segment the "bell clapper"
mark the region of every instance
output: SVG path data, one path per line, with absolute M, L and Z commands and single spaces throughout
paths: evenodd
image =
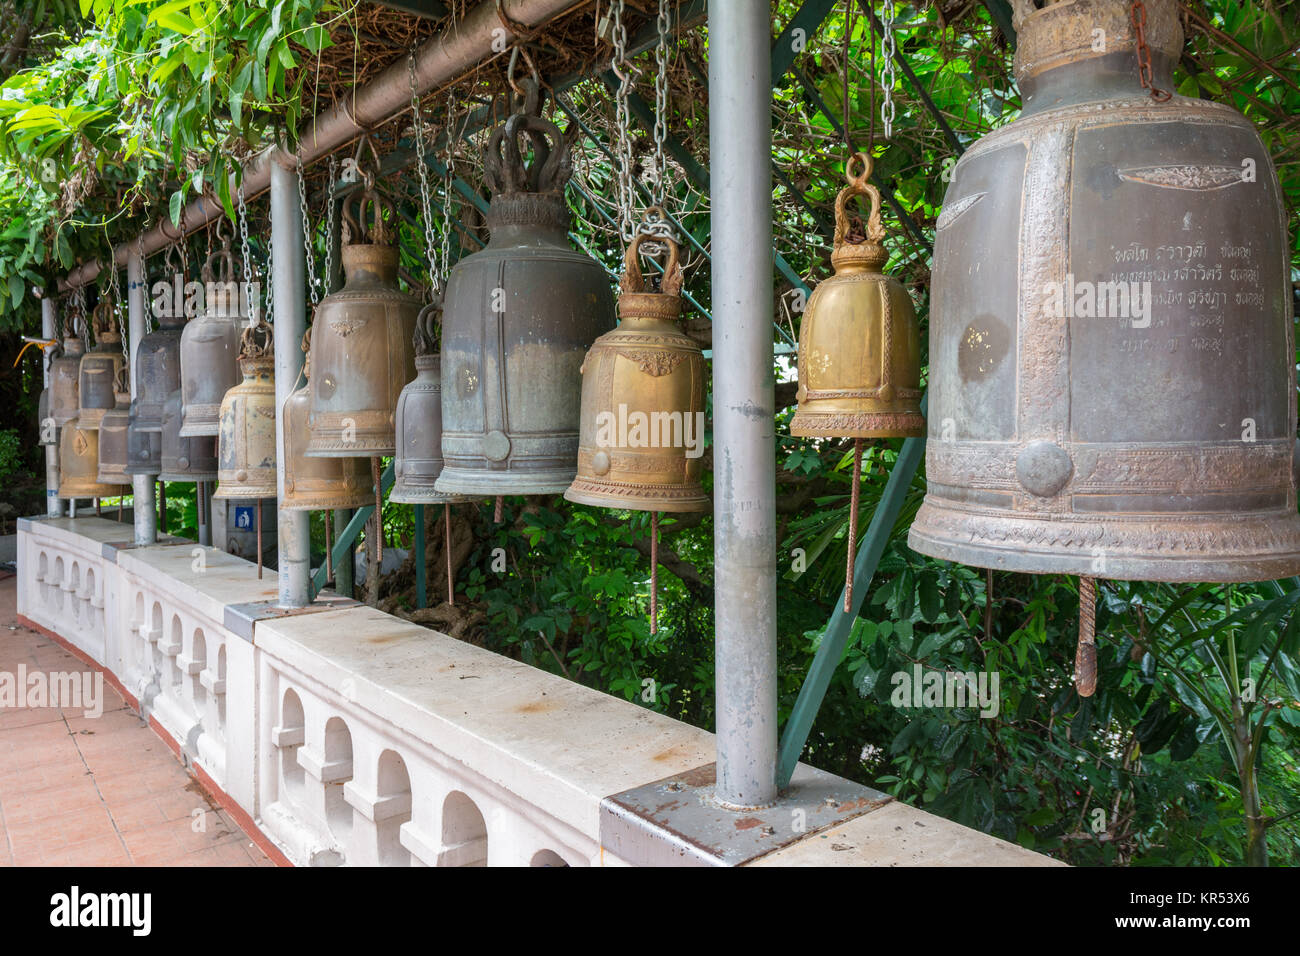
M 324 512 L 325 534 L 325 547 L 326 581 L 333 580 L 332 550 L 331 533 L 331 511 L 327 508 Z
M 96 517 L 102 517 L 101 499 L 97 497 L 95 499 Z
M 859 506 L 863 439 L 855 437 L 852 479 L 846 566 L 846 574 L 843 609 L 846 614 L 851 611 Z
M 495 524 L 500 524 L 503 519 L 503 510 L 504 496 L 499 495 L 495 498 L 494 521 Z
M 448 605 L 454 607 L 454 585 L 451 552 L 451 533 L 450 502 L 445 502 L 444 507 L 444 545 L 448 592 Z
M 659 536 L 658 527 L 659 511 L 651 511 L 651 559 L 650 604 L 650 635 L 657 635 L 657 581 L 658 559 L 658 546 Z
M 1079 577 L 1079 633 L 1075 666 L 1075 684 L 1080 697 L 1091 697 L 1095 693 L 1097 674 L 1097 658 L 1095 640 L 1095 599 L 1096 583 L 1094 577 Z
M 371 458 L 372 464 L 372 475 L 374 483 L 375 499 L 375 509 L 374 513 L 375 527 L 374 551 L 377 564 L 382 567 L 383 551 L 382 505 L 382 488 L 381 461 L 380 457 L 376 456 Z
M 159 531 L 163 534 L 167 534 L 167 514 L 166 483 L 160 480 L 157 482 L 159 515 L 158 525 Z

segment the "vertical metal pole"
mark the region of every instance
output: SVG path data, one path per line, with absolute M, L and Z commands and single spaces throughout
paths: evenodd
M 776 649 L 775 454 L 773 351 L 773 257 L 772 246 L 770 5 L 747 0 L 709 0 L 709 118 L 712 190 L 714 382 L 716 696 L 717 700 L 717 800 L 730 807 L 756 807 L 772 803 L 776 796 L 777 716 Z
M 272 259 L 276 270 L 272 277 L 275 304 L 274 327 L 277 467 L 277 528 L 279 603 L 281 607 L 303 607 L 310 604 L 310 546 L 309 513 L 302 511 L 285 511 L 279 507 L 285 495 L 284 406 L 296 383 L 303 364 L 301 341 L 306 328 L 306 303 L 304 239 L 298 192 L 298 173 L 272 160 L 270 194 Z
M 138 396 L 137 367 L 137 354 L 140 341 L 146 333 L 146 298 L 144 261 L 136 248 L 128 253 L 127 273 L 128 283 L 128 303 L 130 362 L 130 393 L 133 399 Z M 157 522 L 155 488 L 155 475 L 132 475 L 133 499 L 134 539 L 135 545 L 149 545 L 157 542 Z
M 341 200 L 330 199 L 334 205 L 333 216 L 334 230 L 325 238 L 331 250 L 328 258 L 331 264 L 330 274 L 325 277 L 328 292 L 332 293 L 342 286 L 341 246 Z M 335 562 L 334 573 L 334 590 L 338 595 L 349 598 L 354 597 L 354 551 L 350 548 L 344 558 Z M 353 517 L 353 509 L 335 509 L 334 514 L 334 524 L 337 534 L 341 535 Z
M 46 473 L 46 491 L 47 515 L 57 517 L 63 514 L 62 501 L 56 496 L 60 478 L 59 465 L 59 448 L 57 440 L 57 429 L 54 429 L 55 439 L 54 444 L 45 446 Z M 42 337 L 48 341 L 55 337 L 56 318 L 55 314 L 56 302 L 47 294 L 41 301 L 42 317 Z M 42 351 L 43 381 L 45 389 L 50 388 L 50 364 L 46 354 Z M 41 421 L 39 427 L 43 433 L 47 427 L 52 427 L 52 422 Z

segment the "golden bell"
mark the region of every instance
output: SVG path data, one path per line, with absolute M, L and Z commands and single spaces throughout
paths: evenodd
M 582 365 L 581 419 L 576 477 L 564 495 L 567 500 L 596 506 L 658 512 L 708 511 L 710 499 L 701 486 L 707 370 L 699 345 L 676 327 L 682 312 L 682 275 L 677 244 L 671 239 L 640 235 L 628 246 L 618 305 L 619 327 L 596 338 Z M 668 257 L 661 293 L 646 291 L 638 259 L 642 242 L 648 238 L 668 247 Z
M 310 437 L 305 454 L 314 457 L 369 457 L 395 454 L 395 408 L 403 386 L 415 376 L 411 339 L 419 302 L 397 289 L 398 249 L 388 243 L 382 208 L 393 208 L 372 189 L 362 192 L 355 216 L 346 202 L 343 215 L 350 234 L 366 240 L 343 245 L 341 257 L 346 280 L 342 288 L 324 298 L 317 307 L 315 321 L 316 376 L 310 380 Z M 366 201 L 371 204 L 374 219 L 368 235 L 362 236 L 360 223 Z
M 85 351 L 84 344 L 79 336 L 70 333 L 64 337 L 60 351 L 50 363 L 50 402 L 49 413 L 58 428 L 78 417 L 79 403 L 79 376 L 81 359 Z
M 240 365 L 243 381 L 227 392 L 222 401 L 219 417 L 218 456 L 218 489 L 212 497 L 249 500 L 275 497 L 277 493 L 275 399 L 273 333 L 271 325 L 263 320 L 258 325 L 244 330 L 241 337 Z
M 80 359 L 78 380 L 78 419 L 81 429 L 97 430 L 104 415 L 115 406 L 115 388 L 118 370 L 125 364 L 120 335 L 113 325 L 112 311 L 107 299 L 103 299 L 95 308 L 92 321 L 96 345 Z
M 107 484 L 130 484 L 130 476 L 125 470 L 128 463 L 128 430 L 130 398 L 126 381 L 126 366 L 119 367 L 116 380 L 115 406 L 104 415 L 98 431 L 99 453 L 97 481 Z
M 879 191 L 867 181 L 873 164 L 867 154 L 857 153 L 846 166 L 847 184 L 836 200 L 836 220 L 832 258 L 835 274 L 818 284 L 808 302 L 801 326 L 798 359 L 798 409 L 789 426 L 794 436 L 859 438 L 920 437 L 925 429 L 920 407 L 920 345 L 918 325 L 910 296 L 898 281 L 880 271 L 887 261 Z M 859 194 L 871 197 L 871 210 L 865 240 L 849 237 L 848 201 Z M 865 167 L 859 176 L 852 175 L 855 159 Z
M 80 428 L 78 420 L 73 419 L 62 430 L 60 445 L 60 482 L 57 496 L 68 499 L 114 497 L 126 493 L 126 488 L 120 485 L 101 483 L 98 479 L 98 463 L 99 441 L 98 431 Z
M 283 510 L 320 510 L 357 508 L 372 503 L 373 480 L 369 461 L 365 458 L 311 457 L 304 454 L 310 437 L 308 422 L 310 404 L 311 328 L 307 328 L 301 347 L 306 354 L 303 371 L 308 383 L 293 392 L 286 400 L 283 417 L 285 466 L 283 498 L 279 506 Z

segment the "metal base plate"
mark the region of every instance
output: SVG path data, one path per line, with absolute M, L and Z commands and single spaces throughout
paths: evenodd
M 603 799 L 600 812 L 600 843 L 603 850 L 630 864 L 640 866 L 738 866 L 799 841 L 816 832 L 880 808 L 894 800 L 891 796 L 800 763 L 789 786 L 769 808 L 736 811 L 720 806 L 715 800 L 716 764 L 709 764 Z
M 361 602 L 333 594 L 322 593 L 317 595 L 312 604 L 299 608 L 281 607 L 273 601 L 252 602 L 225 606 L 223 623 L 226 628 L 245 640 L 252 642 L 255 625 L 257 621 L 329 611 L 358 606 Z

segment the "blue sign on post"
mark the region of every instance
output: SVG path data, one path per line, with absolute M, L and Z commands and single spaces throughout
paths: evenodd
M 255 515 L 255 506 L 240 505 L 235 507 L 235 527 L 239 529 L 251 529 L 254 527 Z

